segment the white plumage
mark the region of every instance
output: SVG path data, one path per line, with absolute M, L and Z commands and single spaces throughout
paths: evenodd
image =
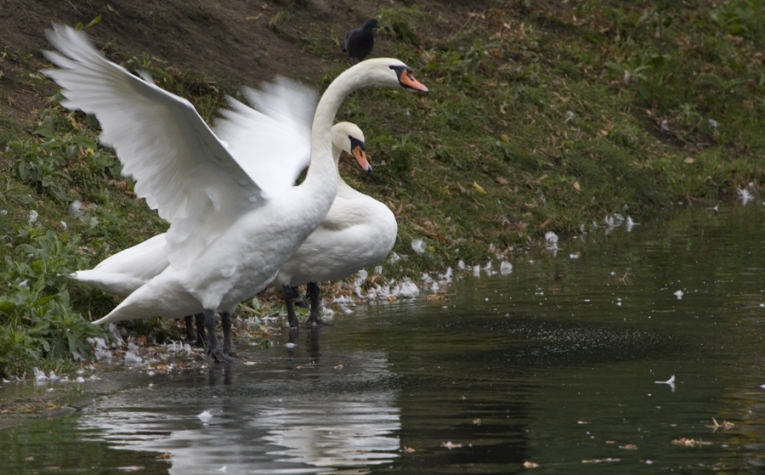
M 123 68 L 107 60 L 96 50 L 83 33 L 69 27 L 60 25 L 47 32 L 49 40 L 60 53 L 46 52 L 46 57 L 59 68 L 44 72 L 63 87 L 64 106 L 94 114 L 102 126 L 101 143 L 112 146 L 123 164 L 123 172 L 136 178 L 135 192 L 170 223 L 164 249 L 171 265 L 132 293 L 110 313 L 94 323 L 103 323 L 157 316 L 176 318 L 204 311 L 206 328 L 214 330 L 214 311 L 230 314 L 239 302 L 261 290 L 271 282 L 281 267 L 311 232 L 322 222 L 333 201 L 337 186 L 337 174 L 332 155 L 330 127 L 340 103 L 354 89 L 367 85 L 405 86 L 427 90 L 413 79 L 409 69 L 398 60 L 385 58 L 363 62 L 344 72 L 329 87 L 316 108 L 311 135 L 311 163 L 304 182 L 281 192 L 268 192 L 259 184 L 270 182 L 270 177 L 251 177 L 204 122 L 189 102 L 131 74 Z M 212 330 L 209 348 L 217 361 L 225 359 Z M 256 158 L 262 150 L 248 150 Z
M 395 243 L 397 228 L 396 218 L 386 205 L 353 189 L 339 176 L 337 193 L 330 209 L 321 225 L 305 240 L 280 270 L 278 280 L 281 285 L 292 286 L 342 279 L 363 268 L 375 264 L 386 257 Z M 94 269 L 78 271 L 72 275 L 75 279 L 110 293 L 125 297 L 164 270 L 168 263 L 164 250 L 166 234 L 160 234 L 110 257 L 98 264 Z M 362 151 L 352 145 L 351 140 L 363 146 L 365 139 L 362 131 L 354 124 L 342 121 L 332 127 L 333 156 L 337 167 L 342 151 L 355 156 L 363 168 L 371 170 Z M 237 143 L 230 127 L 243 121 L 229 122 L 234 116 L 223 114 L 228 119 L 217 124 L 215 129 L 221 137 L 232 139 L 232 143 Z M 249 108 L 239 102 L 236 109 Z M 236 157 L 235 147 L 229 147 Z
M 311 282 L 320 282 L 345 278 L 362 268 L 375 264 L 386 257 L 395 243 L 397 232 L 397 223 L 393 213 L 386 205 L 352 188 L 339 176 L 337 192 L 331 208 L 320 225 L 301 245 L 280 270 L 278 280 L 283 285 L 297 286 Z M 337 145 L 351 136 L 363 142 L 364 136 L 360 129 L 352 123 L 337 123 L 333 128 L 333 145 L 335 149 L 333 154 L 337 163 L 341 150 Z

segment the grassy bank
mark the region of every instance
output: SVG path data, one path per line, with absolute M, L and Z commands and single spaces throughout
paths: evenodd
M 501 259 L 512 261 L 515 250 L 536 246 L 549 231 L 568 237 L 616 212 L 644 221 L 679 203 L 713 205 L 719 200 L 731 200 L 746 186 L 756 196 L 764 180 L 762 123 L 765 87 L 765 8 L 761 1 L 689 2 L 682 9 L 667 1 L 639 2 L 588 0 L 564 6 L 535 7 L 533 2 L 508 2 L 504 7 L 475 11 L 458 25 L 417 7 L 378 10 L 380 35 L 391 54 L 407 62 L 432 92 L 426 97 L 373 87 L 350 96 L 337 119 L 354 121 L 363 128 L 376 173 L 367 177 L 345 163 L 340 170 L 352 186 L 387 203 L 399 220 L 399 238 L 394 251 L 410 258 L 384 267 L 385 276 L 414 277 L 427 270 L 441 270 L 461 259 L 470 264 Z M 89 348 L 83 339 L 101 332 L 88 323 L 113 307 L 116 299 L 71 282 L 65 276 L 74 269 L 90 267 L 111 254 L 164 230 L 166 225 L 131 193 L 132 183 L 121 176 L 119 163 L 110 151 L 97 146 L 97 123 L 91 118 L 59 108 L 53 98 L 44 110 L 31 117 L 9 116 L 0 107 L 0 275 L 7 288 L 0 298 L 0 374 L 18 374 L 36 365 L 55 367 L 67 364 L 74 352 L 88 356 Z M 132 57 L 109 45 L 108 56 L 130 68 L 150 70 L 160 86 L 192 100 L 206 119 L 212 119 L 226 92 L 234 94 L 239 84 L 154 63 L 150 56 Z M 6 50 L 4 60 L 31 71 L 20 86 L 0 77 L 0 99 L 8 100 L 2 89 L 22 86 L 34 94 L 50 96 L 56 89 L 35 71 L 46 65 L 37 55 L 21 56 Z M 312 35 L 294 46 L 322 58 L 335 43 Z M 167 324 L 153 320 L 126 326 L 134 334 L 162 334 Z M 312 79 L 322 89 L 347 65 L 336 61 L 330 74 Z M 410 247 L 412 239 L 424 239 L 428 251 L 416 255 Z M 436 40 L 422 33 L 434 25 L 448 33 Z M 274 29 L 290 9 L 273 12 Z

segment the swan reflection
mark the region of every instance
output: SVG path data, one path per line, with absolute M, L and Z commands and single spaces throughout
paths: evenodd
M 268 452 L 282 462 L 299 462 L 318 467 L 344 467 L 385 463 L 393 460 L 399 448 L 399 439 L 392 434 L 400 429 L 399 410 L 387 404 L 393 400 L 393 394 L 383 395 L 377 394 L 374 401 L 339 401 L 319 406 L 306 402 L 304 407 L 279 407 L 265 409 L 251 423 L 257 427 L 266 428 L 269 434 L 263 438 L 271 444 L 287 448 Z
M 384 355 L 372 352 L 363 355 L 355 354 L 353 368 L 342 371 L 320 368 L 311 372 L 270 371 L 261 366 L 259 371 L 241 371 L 232 385 L 199 388 L 191 383 L 183 387 L 159 385 L 136 392 L 127 392 L 110 397 L 83 411 L 79 424 L 90 440 L 107 441 L 112 448 L 157 453 L 157 458 L 167 458 L 168 474 L 187 475 L 216 473 L 237 474 L 270 473 L 368 473 L 368 466 L 393 462 L 399 455 L 400 412 L 396 405 L 397 391 L 378 383 L 390 377 Z M 204 411 L 209 412 L 209 417 L 197 417 Z

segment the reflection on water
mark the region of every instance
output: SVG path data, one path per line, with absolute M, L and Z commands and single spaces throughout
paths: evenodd
M 762 208 L 750 207 L 719 213 L 686 213 L 661 224 L 642 223 L 628 234 L 619 228 L 607 236 L 595 233 L 559 245 L 558 254 L 534 259 L 520 253 L 513 258 L 513 273 L 507 276 L 467 277 L 456 283 L 448 300 L 403 302 L 356 308 L 354 314 L 337 316 L 333 325 L 324 326 L 318 347 L 303 333 L 294 351 L 285 350 L 286 336 L 274 348 L 253 350 L 246 356 L 257 364 L 153 378 L 154 385 L 105 397 L 78 414 L 58 420 L 36 421 L 0 433 L 0 447 L 9 448 L 2 474 L 43 473 L 56 466 L 56 473 L 111 473 L 116 468 L 138 467 L 146 474 L 249 473 L 452 473 L 501 474 L 525 472 L 524 461 L 540 464 L 534 473 L 614 473 L 664 473 L 739 472 L 765 465 L 765 326 L 765 221 Z M 206 409 L 213 415 L 207 423 L 196 416 Z M 675 376 L 675 386 L 656 384 Z M 714 427 L 713 419 L 735 425 Z
M 368 401 L 334 401 L 318 407 L 306 402 L 279 407 L 266 408 L 259 413 L 251 423 L 255 427 L 268 428 L 268 435 L 263 439 L 272 444 L 286 449 L 269 452 L 278 456 L 277 462 L 298 462 L 317 467 L 343 467 L 372 465 L 389 462 L 398 456 L 399 440 L 394 434 L 400 429 L 398 409 L 390 406 L 394 401 L 393 392 L 378 394 Z
M 212 393 L 199 394 L 191 401 L 184 385 L 190 382 L 173 382 L 171 388 L 154 386 L 139 392 L 133 391 L 107 398 L 85 411 L 78 421 L 88 440 L 107 440 L 113 448 L 160 453 L 168 462 L 170 474 L 206 474 L 225 470 L 225 474 L 280 473 L 324 473 L 337 468 L 360 468 L 392 461 L 398 457 L 399 440 L 396 434 L 400 428 L 399 411 L 395 406 L 396 392 L 382 386 L 376 389 L 370 387 L 387 376 L 385 354 L 373 352 L 348 356 L 353 362 L 348 370 L 344 367 L 325 371 L 320 361 L 307 358 L 304 371 L 317 373 L 308 377 L 319 385 L 291 380 L 282 360 L 255 368 L 213 368 Z M 345 389 L 366 380 L 368 389 L 358 392 Z M 219 383 L 237 386 L 237 390 L 217 393 Z M 197 417 L 205 409 L 212 418 Z

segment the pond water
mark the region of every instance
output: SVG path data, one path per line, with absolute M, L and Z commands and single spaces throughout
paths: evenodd
M 761 206 L 732 207 L 716 215 L 707 210 L 688 211 L 660 223 L 617 229 L 607 236 L 601 229 L 562 246 L 559 252 L 534 259 L 522 254 L 513 256 L 514 272 L 507 276 L 465 277 L 450 288 L 448 301 L 419 300 L 355 308 L 353 315 L 338 314 L 313 344 L 304 330 L 294 351 L 285 349 L 286 335 L 272 348 L 245 350 L 243 355 L 257 364 L 213 368 L 144 379 L 140 387 L 110 395 L 74 414 L 62 418 L 32 421 L 0 432 L 3 474 L 133 472 L 152 474 L 450 473 L 503 474 L 530 471 L 537 473 L 637 473 L 759 470 L 765 463 L 765 311 L 765 214 Z M 211 417 L 204 421 L 197 416 L 207 409 Z M 674 385 L 657 383 L 675 377 Z

